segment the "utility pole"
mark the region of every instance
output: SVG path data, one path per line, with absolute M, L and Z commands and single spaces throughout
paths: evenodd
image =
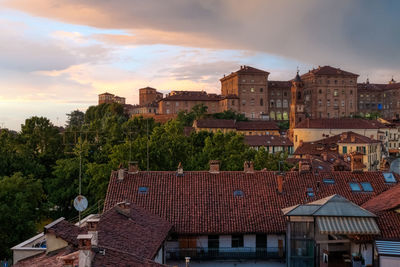
M 149 132 L 148 119 L 146 119 L 147 125 L 147 136 L 146 134 L 147 138 L 147 171 L 149 171 Z

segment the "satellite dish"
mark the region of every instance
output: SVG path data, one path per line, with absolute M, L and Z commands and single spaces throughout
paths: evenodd
M 86 198 L 82 195 L 78 195 L 74 200 L 74 207 L 77 211 L 81 212 L 85 210 L 88 206 L 88 202 Z

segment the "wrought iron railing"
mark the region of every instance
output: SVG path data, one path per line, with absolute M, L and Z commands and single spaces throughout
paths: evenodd
M 167 259 L 174 260 L 178 260 L 183 259 L 186 257 L 190 257 L 194 260 L 201 260 L 224 259 L 285 259 L 285 254 L 283 248 L 252 248 L 242 247 L 240 248 L 173 248 L 175 249 L 170 248 L 166 250 L 167 254 Z

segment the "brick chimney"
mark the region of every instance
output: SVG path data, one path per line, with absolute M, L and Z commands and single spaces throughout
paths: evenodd
M 58 259 L 62 261 L 62 266 L 65 267 L 74 267 L 75 265 L 75 261 L 78 260 L 79 260 L 79 251 L 75 251 L 75 252 L 62 256 L 58 257 Z
M 77 237 L 79 245 L 79 267 L 91 267 L 92 259 L 93 261 L 94 254 L 92 251 L 92 242 L 91 244 L 92 239 L 92 235 L 90 234 L 82 234 Z
M 328 156 L 327 152 L 323 152 L 322 154 L 321 152 L 321 155 L 323 159 L 323 161 L 326 161 L 324 162 L 328 161 Z
M 365 167 L 365 165 L 363 163 L 363 154 L 358 152 L 353 152 L 355 153 L 351 153 L 351 164 L 350 162 L 351 167 L 351 171 L 354 172 L 363 172 L 363 170 Z
M 276 175 L 277 179 L 277 192 L 280 194 L 284 193 L 283 192 L 283 187 L 284 177 L 283 173 L 279 173 Z
M 91 242 L 93 246 L 97 246 L 98 244 L 98 227 L 100 219 L 98 218 L 91 218 L 87 220 L 88 235 L 89 234 L 93 235 L 92 236 L 92 240 Z
M 252 161 L 245 161 L 244 164 L 244 172 L 247 173 L 254 173 L 254 165 Z
M 183 176 L 184 174 L 183 170 L 183 166 L 182 166 L 181 162 L 179 162 L 177 170 L 177 176 Z
M 129 162 L 128 172 L 134 174 L 134 173 L 138 173 L 139 172 L 139 168 L 138 163 L 137 161 L 133 161 Z
M 209 165 L 210 167 L 209 172 L 214 174 L 218 174 L 219 173 L 220 165 L 220 161 L 218 160 L 210 160 Z
M 128 202 L 125 201 L 117 203 L 117 212 L 127 217 L 130 217 L 130 205 L 132 205 Z
M 300 161 L 299 164 L 299 172 L 300 174 L 308 172 L 312 171 L 311 170 L 311 166 L 309 162 L 304 161 Z
M 124 178 L 126 169 L 124 168 L 123 167 L 122 162 L 119 166 L 118 173 L 118 180 L 122 181 Z

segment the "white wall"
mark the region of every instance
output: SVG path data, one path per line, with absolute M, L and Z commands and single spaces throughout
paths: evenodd
M 268 235 L 267 238 L 267 245 L 268 251 L 274 252 L 278 252 L 278 240 L 283 240 L 283 248 L 285 251 L 285 235 Z
M 232 244 L 232 239 L 231 235 L 220 235 L 219 238 L 219 247 L 222 248 L 230 248 Z
M 244 247 L 249 248 L 255 248 L 256 246 L 256 235 L 244 235 Z
M 379 266 L 386 267 L 400 267 L 400 257 L 394 257 L 384 256 L 380 256 L 379 259 Z
M 156 262 L 162 264 L 163 262 L 164 253 L 163 246 L 162 246 L 159 250 L 154 260 Z

